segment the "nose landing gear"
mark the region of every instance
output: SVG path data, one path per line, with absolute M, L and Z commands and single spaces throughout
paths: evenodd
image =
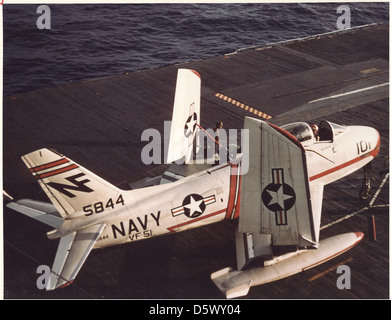
M 370 176 L 371 166 L 371 162 L 370 162 L 363 167 L 364 173 L 364 177 L 363 179 L 361 188 L 359 192 L 359 198 L 362 200 L 367 200 L 371 198 L 372 197 L 371 192 L 371 181 Z

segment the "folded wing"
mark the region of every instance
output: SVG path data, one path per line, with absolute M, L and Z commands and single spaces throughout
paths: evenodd
M 319 239 L 319 227 L 315 225 L 321 222 L 314 218 L 313 205 L 311 201 L 311 191 L 308 177 L 305 151 L 299 141 L 284 130 L 265 122 L 257 119 L 246 117 L 244 128 L 249 130 L 250 148 L 249 152 L 243 154 L 243 161 L 249 163 L 249 171 L 243 176 L 239 228 L 239 233 L 251 233 L 263 235 L 260 240 L 264 243 L 265 237 L 269 237 L 272 246 L 317 246 Z M 316 198 L 321 197 L 323 189 L 316 188 Z M 319 199 L 315 207 L 320 209 Z
M 193 145 L 200 122 L 200 108 L 201 80 L 200 76 L 196 71 L 187 69 L 179 69 L 178 71 L 171 127 L 168 149 L 166 160 L 168 164 L 183 158 L 187 164 L 192 159 L 193 153 Z

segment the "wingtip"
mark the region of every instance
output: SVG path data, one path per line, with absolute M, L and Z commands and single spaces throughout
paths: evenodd
M 72 284 L 74 280 L 70 280 L 72 281 L 69 281 L 65 283 L 58 287 L 56 288 L 59 289 L 64 288 Z
M 58 289 L 64 288 L 72 284 L 74 280 L 71 280 L 67 282 L 60 285 L 61 286 L 56 286 L 56 285 L 54 286 L 50 285 L 50 283 L 45 287 L 46 291 L 52 291 Z
M 201 77 L 199 73 L 195 70 L 191 70 L 191 71 L 201 79 Z
M 3 201 L 6 203 L 10 203 L 8 202 L 14 201 L 14 198 L 10 195 L 4 190 L 3 191 Z
M 201 77 L 199 73 L 195 70 L 186 68 L 179 68 L 177 71 L 179 76 L 179 73 L 189 74 L 192 73 L 196 75 L 200 80 L 201 78 Z
M 364 233 L 360 232 L 354 232 L 357 238 L 357 243 L 361 241 L 364 237 Z

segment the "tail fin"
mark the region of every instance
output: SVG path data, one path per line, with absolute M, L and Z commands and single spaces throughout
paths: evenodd
M 120 195 L 121 190 L 64 156 L 54 151 L 45 148 L 33 152 L 22 157 L 24 162 L 58 211 L 64 219 L 69 218 L 73 213 L 78 212 L 88 213 L 88 210 L 83 212 L 85 208 L 92 204 L 110 199 L 115 202 Z M 111 208 L 104 208 L 109 210 Z
M 187 69 L 179 69 L 178 71 L 172 119 L 170 136 L 167 157 L 167 164 L 178 160 L 184 157 L 187 164 L 192 159 L 194 139 L 196 135 L 197 127 L 200 123 L 200 104 L 201 82 L 200 76 L 196 71 Z

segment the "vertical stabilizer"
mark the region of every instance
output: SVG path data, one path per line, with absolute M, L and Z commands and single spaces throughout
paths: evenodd
M 87 215 L 93 211 L 110 210 L 121 201 L 121 190 L 106 181 L 98 176 L 57 152 L 46 148 L 32 152 L 22 157 L 24 162 L 34 177 L 39 183 L 61 216 L 65 219 L 78 212 Z M 100 203 L 104 201 L 105 207 L 92 208 L 92 204 Z

